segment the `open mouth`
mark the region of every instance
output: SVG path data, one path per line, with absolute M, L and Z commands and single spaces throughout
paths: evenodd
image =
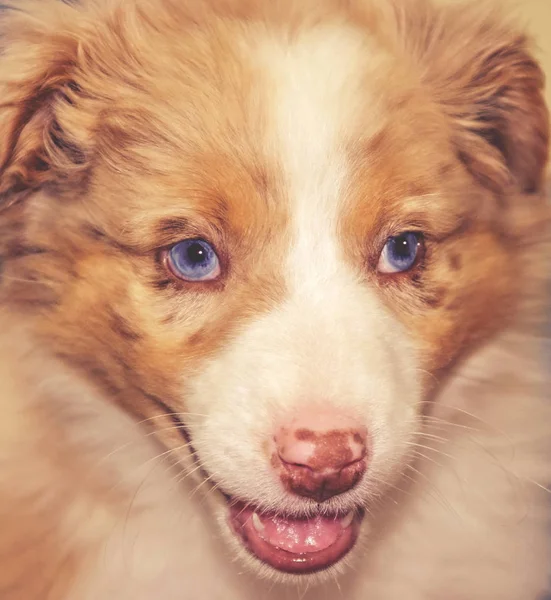
M 250 553 L 266 564 L 280 571 L 296 574 L 305 574 L 318 572 L 326 569 L 340 561 L 354 546 L 359 532 L 362 516 L 353 512 L 343 516 L 319 515 L 309 518 L 299 518 L 273 513 L 255 512 L 255 508 L 242 502 L 231 503 L 229 520 L 233 531 Z
M 235 535 L 252 555 L 264 563 L 279 571 L 294 574 L 310 574 L 323 571 L 336 564 L 352 550 L 358 537 L 364 512 L 358 509 L 347 514 L 321 514 L 311 517 L 293 517 L 273 512 L 259 511 L 251 504 L 236 500 L 222 492 L 229 506 L 229 524 Z M 184 425 L 179 423 L 194 457 L 198 455 L 189 442 L 190 438 Z M 212 479 L 206 472 L 204 477 L 212 483 Z

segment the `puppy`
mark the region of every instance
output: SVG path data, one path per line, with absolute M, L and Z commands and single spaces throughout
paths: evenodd
M 131 0 L 11 0 L 1 13 L 0 104 L 0 597 L 4 600 L 367 600 L 540 600 L 547 589 L 550 566 L 548 493 L 551 431 L 543 338 L 546 298 L 549 212 L 543 185 L 548 152 L 548 125 L 541 71 L 524 36 L 493 12 L 475 6 L 438 8 L 423 0 Z

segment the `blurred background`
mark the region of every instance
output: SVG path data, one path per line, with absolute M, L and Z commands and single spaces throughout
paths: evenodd
M 551 109 L 551 0 L 493 0 L 502 2 L 504 6 L 508 6 L 512 8 L 514 14 L 518 15 L 519 20 L 519 24 L 524 24 L 535 40 L 538 48 L 538 57 L 543 65 L 548 79 L 547 88 L 547 102 Z M 444 3 L 449 3 L 458 2 L 461 0 L 437 0 L 437 2 Z

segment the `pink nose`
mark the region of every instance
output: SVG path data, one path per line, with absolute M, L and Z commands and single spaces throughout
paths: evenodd
M 275 437 L 276 447 L 272 462 L 286 488 L 296 495 L 308 497 L 321 502 L 351 489 L 358 483 L 366 469 L 367 441 L 367 429 L 358 426 L 357 421 L 334 412 L 313 409 L 302 413 L 280 429 Z

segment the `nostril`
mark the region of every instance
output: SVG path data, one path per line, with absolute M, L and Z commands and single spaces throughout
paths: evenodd
M 365 452 L 363 455 L 346 463 L 334 465 L 325 465 L 327 466 L 310 464 L 298 462 L 289 462 L 280 454 L 278 454 L 278 458 L 285 467 L 290 468 L 295 468 L 304 469 L 322 474 L 325 473 L 334 473 L 363 462 L 365 458 Z
M 272 463 L 286 488 L 293 493 L 320 501 L 345 492 L 353 487 L 359 482 L 367 467 L 367 430 L 357 427 L 355 422 L 346 421 L 340 417 L 319 419 L 314 422 L 315 428 L 311 429 L 306 426 L 310 423 L 295 419 L 286 427 L 280 429 L 274 439 L 275 445 Z M 336 422 L 340 425 L 356 425 L 337 429 L 329 427 Z
M 297 495 L 311 498 L 318 502 L 322 502 L 332 497 L 343 493 L 353 488 L 360 480 L 366 469 L 366 459 L 359 459 L 338 469 L 313 470 L 310 466 L 293 464 L 281 461 L 281 469 L 279 475 L 282 482 L 289 491 Z
M 291 462 L 287 460 L 286 459 L 283 453 L 278 453 L 278 456 L 280 460 L 285 466 L 292 467 L 311 469 L 308 465 L 300 462 Z

